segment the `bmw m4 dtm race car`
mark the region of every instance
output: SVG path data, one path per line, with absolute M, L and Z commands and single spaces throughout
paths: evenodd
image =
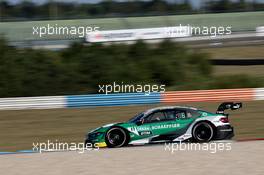
M 215 113 L 213 113 L 191 107 L 175 106 L 159 107 L 147 110 L 138 114 L 126 122 L 122 123 L 107 124 L 107 125 L 100 127 L 91 131 L 86 135 L 85 144 L 96 144 L 97 147 L 108 147 L 112 148 L 117 147 L 122 147 L 128 145 L 133 145 L 153 143 L 164 142 L 190 141 L 199 142 L 208 142 L 212 140 L 216 140 L 231 139 L 234 135 L 233 127 L 229 123 L 228 115 L 223 112 L 228 109 L 235 110 L 242 107 L 242 103 L 225 102 L 220 105 Z

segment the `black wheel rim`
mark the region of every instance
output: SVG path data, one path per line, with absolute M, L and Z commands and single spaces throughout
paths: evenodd
M 108 140 L 110 144 L 117 147 L 118 146 L 122 146 L 124 144 L 125 138 L 125 133 L 119 129 L 112 129 L 114 130 L 110 130 L 107 135 Z
M 202 124 L 198 126 L 195 131 L 195 134 L 198 140 L 203 141 L 207 141 L 211 139 L 212 135 L 212 128 L 208 125 Z

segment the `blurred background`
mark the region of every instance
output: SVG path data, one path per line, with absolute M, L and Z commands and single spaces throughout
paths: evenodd
M 110 0 L 79 1 L 63 0 L 30 0 L 25 1 L 15 0 L 0 0 L 0 97 L 24 97 L 85 94 L 98 93 L 98 85 L 115 82 L 131 84 L 166 84 L 166 91 L 181 90 L 243 88 L 251 88 L 264 87 L 264 0 L 143 0 L 123 0 L 118 1 Z M 49 138 L 63 138 L 70 141 L 81 141 L 86 130 L 108 122 L 129 118 L 135 114 L 152 106 L 142 106 L 138 107 L 129 107 L 93 109 L 28 110 L 20 111 L 0 111 L 0 138 L 2 148 L 11 149 L 29 148 L 34 140 L 40 141 Z M 100 31 L 126 29 L 135 29 L 176 26 L 180 25 L 205 26 L 232 26 L 232 34 L 216 37 L 193 35 L 188 37 L 168 39 L 113 42 L 99 43 L 88 43 L 85 37 L 81 38 L 74 35 L 46 35 L 42 37 L 33 34 L 33 27 L 47 25 L 72 26 L 98 26 Z M 248 108 L 233 119 L 234 124 L 238 129 L 238 138 L 263 136 L 263 118 L 258 117 L 264 112 L 261 107 L 263 102 L 248 102 Z M 216 103 L 196 103 L 195 106 L 215 110 Z M 253 113 L 252 125 L 248 125 L 248 115 Z M 17 130 L 24 131 L 17 135 Z M 112 117 L 103 118 L 107 115 Z M 71 121 L 74 115 L 75 120 Z
M 243 0 L 211 0 L 204 1 L 178 0 L 114 1 L 110 0 L 104 1 L 86 1 L 82 0 L 76 1 L 34 1 L 2 0 L 0 4 L 0 31 L 1 35 L 0 48 L 1 54 L 0 97 L 58 95 L 97 93 L 99 83 L 110 83 L 114 81 L 133 83 L 165 84 L 167 90 L 211 89 L 222 88 L 262 87 L 264 83 L 263 75 L 264 71 L 263 48 L 263 31 L 257 29 L 264 25 L 264 1 L 260 0 L 251 1 Z M 86 42 L 85 37 L 81 38 L 75 35 L 45 35 L 41 37 L 33 34 L 33 28 L 47 25 L 68 27 L 79 26 L 99 27 L 99 31 L 125 29 L 136 29 L 185 25 L 208 27 L 230 26 L 232 31 L 231 36 L 221 36 L 213 38 L 204 36 L 193 36 L 164 41 L 160 40 L 150 43 L 144 40 L 137 42 L 99 43 L 91 44 Z

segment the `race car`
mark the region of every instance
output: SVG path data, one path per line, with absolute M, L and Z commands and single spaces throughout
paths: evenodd
M 242 107 L 242 103 L 226 102 L 220 105 L 215 113 L 208 112 L 203 110 L 191 107 L 175 106 L 158 107 L 139 113 L 128 121 L 123 123 L 108 124 L 91 131 L 86 135 L 85 144 L 92 144 L 98 147 L 108 147 L 112 148 L 121 147 L 129 145 L 147 144 L 151 143 L 170 142 L 188 141 L 199 142 L 208 142 L 212 140 L 216 140 L 231 139 L 234 135 L 233 127 L 229 124 L 228 114 L 223 112 L 228 109 L 235 110 Z

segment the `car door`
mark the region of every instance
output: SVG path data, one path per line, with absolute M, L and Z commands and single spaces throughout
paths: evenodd
M 171 141 L 180 136 L 186 133 L 187 130 L 192 123 L 196 118 L 198 113 L 193 112 L 192 110 L 179 108 L 175 108 L 173 109 L 167 109 L 162 111 L 164 115 L 165 116 L 163 121 L 161 122 L 156 122 L 152 123 L 152 132 L 158 137 L 153 137 L 152 141 L 154 142 L 161 141 Z
M 145 119 L 143 124 L 141 125 L 145 127 L 145 128 L 149 128 L 152 137 L 151 142 L 157 142 L 170 140 L 170 138 L 169 136 L 177 130 L 178 126 L 178 125 L 175 121 L 175 117 L 173 118 L 168 118 L 166 112 L 169 110 L 158 110 L 148 115 Z

